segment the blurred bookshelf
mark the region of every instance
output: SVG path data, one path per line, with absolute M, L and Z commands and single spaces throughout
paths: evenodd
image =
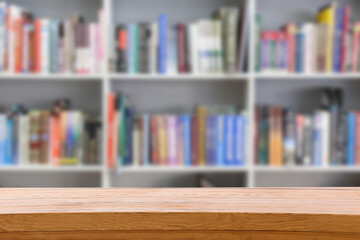
M 344 110 L 360 109 L 360 105 L 356 103 L 359 73 L 350 71 L 340 72 L 313 71 L 304 73 L 283 71 L 258 71 L 257 66 L 257 47 L 259 30 L 256 15 L 260 15 L 262 19 L 261 31 L 277 29 L 286 22 L 313 22 L 318 9 L 331 1 L 323 0 L 306 0 L 301 2 L 284 0 L 250 0 L 246 1 L 226 0 L 177 1 L 159 0 L 79 0 L 72 1 L 57 0 L 10 0 L 6 3 L 22 6 L 37 17 L 64 20 L 69 19 L 74 13 L 84 17 L 86 23 L 99 23 L 103 34 L 102 44 L 104 59 L 102 71 L 87 73 L 66 72 L 24 73 L 0 73 L 0 105 L 9 108 L 13 104 L 24 104 L 31 109 L 51 109 L 52 104 L 40 102 L 64 98 L 72 100 L 74 107 L 102 121 L 101 155 L 98 160 L 99 164 L 90 167 L 81 163 L 73 166 L 42 166 L 36 165 L 0 166 L 0 186 L 45 186 L 50 173 L 56 175 L 55 180 L 49 182 L 48 186 L 84 186 L 88 187 L 175 186 L 198 186 L 197 181 L 199 176 L 212 180 L 215 186 L 239 186 L 243 187 L 280 186 L 360 186 L 360 177 L 354 177 L 360 170 L 359 166 L 257 166 L 254 138 L 257 130 L 255 120 L 256 107 L 263 104 L 281 106 L 285 108 L 303 109 L 307 113 L 311 112 L 319 105 L 318 98 L 319 89 L 327 87 L 342 88 L 346 94 Z M 149 115 L 195 115 L 194 110 L 197 106 L 222 105 L 235 105 L 247 120 L 245 140 L 245 158 L 243 163 L 239 165 L 187 166 L 152 166 L 126 166 L 118 165 L 108 168 L 108 96 L 113 93 L 122 94 L 128 96 L 138 116 Z M 245 16 L 248 32 L 245 36 L 246 47 L 245 62 L 229 72 L 225 69 L 216 71 L 200 70 L 195 72 L 191 68 L 167 71 L 158 74 L 158 68 L 134 72 L 128 72 L 127 68 L 120 71 L 116 70 L 118 54 L 116 44 L 122 44 L 117 34 L 118 26 L 136 25 L 158 22 L 159 16 L 165 14 L 167 18 L 168 39 L 174 36 L 173 27 L 183 23 L 189 29 L 193 24 L 212 18 L 212 14 L 223 7 L 236 8 L 240 17 Z M 352 15 L 360 20 L 360 4 L 354 0 L 338 1 L 340 7 L 348 5 L 353 9 Z M 21 179 L 22 172 L 27 174 Z M 174 46 L 168 45 L 168 50 Z

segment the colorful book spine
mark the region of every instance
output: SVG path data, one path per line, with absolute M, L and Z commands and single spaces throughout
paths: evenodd
M 178 165 L 177 153 L 176 130 L 176 117 L 174 116 L 169 116 L 165 119 L 167 120 L 167 125 L 165 126 L 167 134 L 168 151 L 168 157 L 167 161 L 170 166 L 173 166 Z
M 114 149 L 113 151 L 114 145 L 114 132 L 115 104 L 115 95 L 111 93 L 111 94 L 108 95 L 107 105 L 108 103 L 108 111 L 107 122 L 108 120 L 107 127 L 107 164 L 108 168 L 112 168 L 115 167 L 114 154 Z
M 234 161 L 234 117 L 230 115 L 226 115 L 224 119 L 224 128 L 225 150 L 225 154 L 224 161 L 225 165 L 229 166 L 233 165 Z
M 245 117 L 241 115 L 237 115 L 235 118 L 235 145 L 235 160 L 234 165 L 239 166 L 241 166 L 245 164 L 245 151 L 246 127 L 246 121 Z
M 349 36 L 350 20 L 351 8 L 347 6 L 348 7 L 344 7 L 344 11 L 342 28 L 341 37 L 341 47 L 340 52 L 341 50 L 340 57 L 340 63 L 341 61 L 340 68 L 341 72 L 343 72 L 347 71 L 347 66 L 348 52 L 347 48 L 350 48 L 350 44 L 348 44 L 350 38 Z
M 352 166 L 354 165 L 355 149 L 355 138 L 356 122 L 355 113 L 351 112 L 348 115 L 348 124 L 347 143 L 347 160 L 346 162 L 348 166 Z
M 191 117 L 188 115 L 183 115 L 183 127 L 184 151 L 184 165 L 187 166 L 191 166 Z
M 7 126 L 7 122 L 6 115 L 4 114 L 0 114 L 0 165 L 4 165 L 5 164 L 6 154 L 6 147 L 7 129 L 6 131 Z
M 342 42 L 342 38 L 344 26 L 344 19 L 345 9 L 344 7 L 340 7 L 336 9 L 335 18 L 334 40 L 333 41 L 334 45 L 333 46 L 333 71 L 336 72 L 340 72 L 341 70 L 341 60 Z
M 216 119 L 216 165 L 218 166 L 222 166 L 226 163 L 224 161 L 225 153 L 224 148 L 225 144 L 224 129 L 224 125 L 225 117 L 223 116 L 217 116 Z
M 143 129 L 143 157 L 142 155 L 144 165 L 147 166 L 151 165 L 150 164 L 150 158 L 149 160 L 150 152 L 150 135 L 149 137 L 150 129 L 150 119 L 149 115 L 145 115 L 142 117 Z
M 158 19 L 158 39 L 159 43 L 158 54 L 158 73 L 162 74 L 166 74 L 167 72 L 167 15 L 163 14 L 161 14 Z

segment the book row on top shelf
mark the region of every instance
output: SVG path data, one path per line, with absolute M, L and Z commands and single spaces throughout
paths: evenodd
M 340 3 L 332 2 L 320 8 L 315 16 L 313 21 L 309 21 L 299 24 L 292 22 L 285 23 L 279 30 L 271 30 L 263 29 L 262 25 L 262 21 L 266 21 L 260 14 L 256 16 L 256 71 L 266 73 L 304 73 L 308 74 L 315 73 L 357 73 L 360 71 L 359 64 L 359 40 L 360 38 L 359 23 L 351 19 L 352 9 L 350 6 L 342 6 Z

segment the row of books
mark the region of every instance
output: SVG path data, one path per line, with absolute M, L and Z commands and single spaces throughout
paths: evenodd
M 7 73 L 67 73 L 86 74 L 99 73 L 104 71 L 105 61 L 104 57 L 103 22 L 103 11 L 99 10 L 99 22 L 85 22 L 84 18 L 76 14 L 68 20 L 62 21 L 52 19 L 38 18 L 26 10 L 19 6 L 0 2 L 0 71 Z
M 280 30 L 273 31 L 263 30 L 261 25 L 262 21 L 261 16 L 257 16 L 256 21 L 257 43 L 257 63 L 256 67 L 257 71 L 266 72 L 292 72 L 303 73 L 326 72 L 360 72 L 359 62 L 360 52 L 359 53 L 360 23 L 351 21 L 351 6 L 340 6 L 335 2 L 333 2 L 319 9 L 314 22 L 306 22 L 298 25 L 290 22 L 282 26 Z
M 33 110 L 29 111 L 22 105 L 14 105 L 9 111 L 0 111 L 0 165 L 51 165 L 55 166 L 64 165 L 76 165 L 80 164 L 89 165 L 94 165 L 99 163 L 101 139 L 101 126 L 99 120 L 86 117 L 81 111 L 70 110 L 71 105 L 69 100 L 64 99 L 55 102 L 52 110 Z
M 204 19 L 189 24 L 179 23 L 172 27 L 168 28 L 168 17 L 164 14 L 159 15 L 158 22 L 150 23 L 145 23 L 121 24 L 116 27 L 115 34 L 115 66 L 114 68 L 116 72 L 139 73 L 158 73 L 162 74 L 171 73 L 211 73 L 234 72 L 243 71 L 245 68 L 248 45 L 248 29 L 249 21 L 248 8 L 249 4 L 245 1 L 241 8 L 235 7 L 224 7 L 215 12 L 211 19 Z
M 256 122 L 257 120 L 256 154 L 257 164 L 262 165 L 280 166 L 283 165 L 311 165 L 318 166 L 347 165 L 349 166 L 360 165 L 360 112 L 356 111 L 344 112 L 342 108 L 342 93 L 341 89 L 324 89 L 322 93 L 322 105 L 312 114 L 307 114 L 297 113 L 293 110 L 274 106 L 262 106 L 257 108 Z
M 202 106 L 197 107 L 194 115 L 146 115 L 136 116 L 133 108 L 130 106 L 128 98 L 119 94 L 110 94 L 108 97 L 108 109 L 107 122 L 108 126 L 107 139 L 107 164 L 109 168 L 113 168 L 117 166 L 151 166 L 149 165 L 172 166 L 243 166 L 245 162 L 246 151 L 245 147 L 246 141 L 246 119 L 243 114 L 239 114 L 236 108 L 232 106 L 213 106 L 208 107 Z

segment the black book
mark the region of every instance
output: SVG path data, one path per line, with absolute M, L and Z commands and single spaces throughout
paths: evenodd
M 148 73 L 150 72 L 149 53 L 150 41 L 151 35 L 150 24 L 146 23 L 140 23 L 139 26 L 139 72 L 142 73 Z

